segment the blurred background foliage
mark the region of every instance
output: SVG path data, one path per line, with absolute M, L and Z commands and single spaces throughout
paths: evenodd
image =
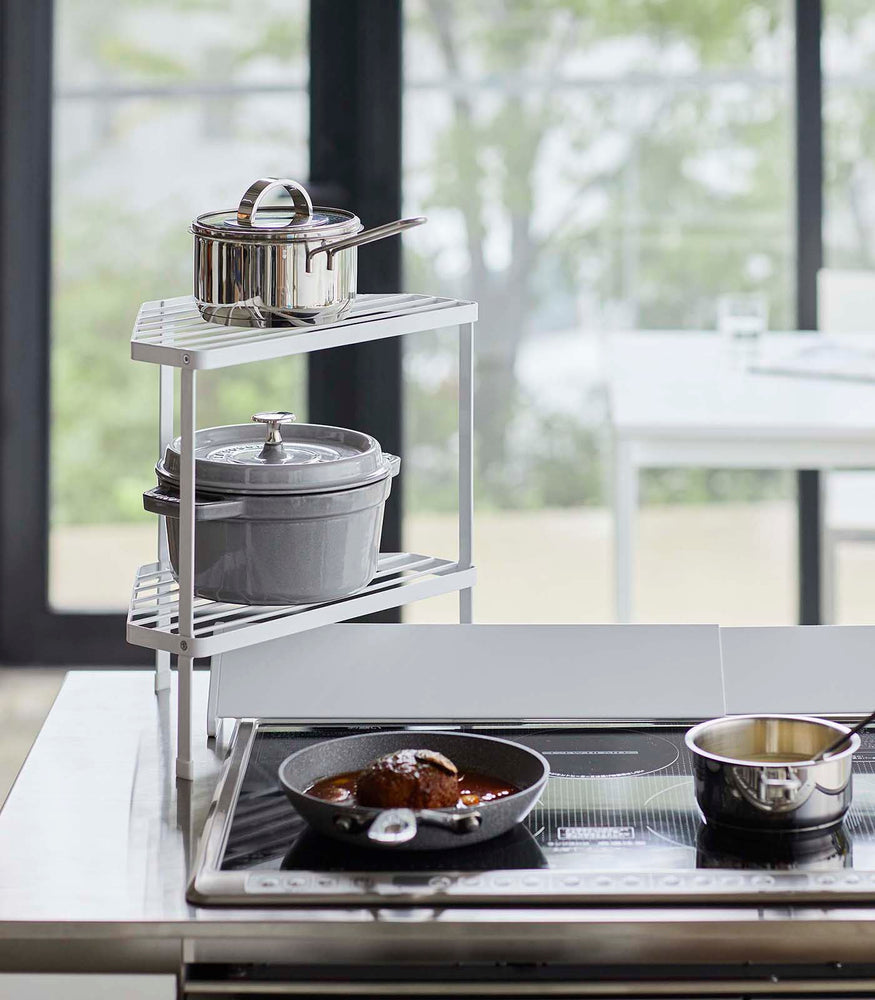
M 558 380 L 576 341 L 591 340 L 614 328 L 714 329 L 717 298 L 728 292 L 759 291 L 769 296 L 772 328 L 792 327 L 793 268 L 791 215 L 792 171 L 789 10 L 783 1 L 656 0 L 486 0 L 476 5 L 450 0 L 407 0 L 407 174 L 411 208 L 432 215 L 431 232 L 407 251 L 408 285 L 478 299 L 477 495 L 480 508 L 562 506 L 606 503 L 602 395 L 592 372 L 582 372 L 578 400 L 555 406 L 550 375 L 534 385 L 526 376 L 540 345 Z M 409 342 L 410 460 L 416 463 L 414 509 L 452 506 L 453 426 L 442 416 L 455 392 L 453 366 L 447 363 L 444 382 L 415 377 L 452 351 L 452 339 L 436 334 L 430 344 Z M 779 472 L 714 473 L 704 470 L 646 472 L 641 487 L 644 502 L 747 500 L 789 495 L 793 479 Z
M 769 297 L 773 329 L 793 326 L 791 11 L 786 0 L 440 0 L 406 0 L 404 210 L 429 213 L 430 224 L 405 243 L 407 288 L 478 299 L 477 490 L 481 509 L 605 504 L 607 462 L 603 396 L 593 359 L 604 331 L 640 328 L 714 329 L 716 299 L 726 292 L 761 291 Z M 140 301 L 190 291 L 190 219 L 201 211 L 230 206 L 253 176 L 272 174 L 307 177 L 306 0 L 270 0 L 254 23 L 244 0 L 58 0 L 52 305 L 52 518 L 56 524 L 138 520 L 155 457 L 156 372 L 129 362 L 128 335 Z M 829 44 L 854 48 L 846 79 L 827 89 L 827 237 L 833 264 L 871 266 L 874 172 L 863 152 L 875 137 L 875 101 L 865 80 L 875 49 L 875 14 L 864 1 L 829 2 Z M 456 389 L 454 334 L 445 332 L 410 339 L 405 346 L 407 504 L 412 512 L 455 507 Z M 200 377 L 199 424 L 236 422 L 267 406 L 306 412 L 304 365 L 287 361 Z M 790 495 L 793 479 L 778 472 L 662 471 L 643 477 L 644 502 L 750 500 Z M 582 364 L 577 396 L 570 399 L 563 383 Z

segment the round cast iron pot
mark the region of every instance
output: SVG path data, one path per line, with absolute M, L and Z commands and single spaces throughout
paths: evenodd
M 362 432 L 318 425 L 296 425 L 291 439 L 283 441 L 279 426 L 292 422 L 293 414 L 272 411 L 252 418 L 268 426 L 266 442 L 251 425 L 232 425 L 198 431 L 195 436 L 196 474 L 194 590 L 197 596 L 216 601 L 248 605 L 289 605 L 319 603 L 343 598 L 365 587 L 376 574 L 385 504 L 400 466 L 400 458 L 382 452 L 377 441 Z M 158 487 L 143 493 L 144 508 L 165 518 L 171 567 L 178 577 L 180 530 L 180 440 L 172 442 L 157 467 Z

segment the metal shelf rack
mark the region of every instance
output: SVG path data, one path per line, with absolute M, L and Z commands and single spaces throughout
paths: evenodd
M 418 294 L 358 295 L 348 315 L 338 322 L 306 327 L 261 329 L 224 326 L 202 320 L 191 295 L 143 303 L 131 335 L 131 358 L 159 365 L 159 455 L 173 438 L 174 369 L 180 369 L 181 499 L 179 581 L 171 571 L 164 523 L 159 521 L 158 560 L 137 570 L 127 621 L 127 641 L 156 650 L 156 692 L 169 686 L 171 654 L 178 656 L 178 727 L 176 774 L 185 780 L 193 777 L 191 745 L 191 679 L 194 660 L 458 590 L 460 623 L 472 621 L 472 588 L 477 574 L 472 561 L 473 494 L 473 326 L 477 319 L 477 303 Z M 459 328 L 459 551 L 457 561 L 409 553 L 381 553 L 376 578 L 363 590 L 339 601 L 305 606 L 245 606 L 198 599 L 194 593 L 194 434 L 196 426 L 196 373 L 211 370 L 454 326 Z

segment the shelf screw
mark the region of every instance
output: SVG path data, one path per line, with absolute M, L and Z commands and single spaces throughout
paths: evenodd
M 180 643 L 180 649 L 185 652 L 188 648 L 188 644 L 186 640 L 181 640 Z
M 183 355 L 183 363 L 187 365 L 190 364 L 190 356 L 186 354 L 187 355 Z

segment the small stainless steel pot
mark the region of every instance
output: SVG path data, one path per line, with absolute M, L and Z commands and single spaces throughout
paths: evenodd
M 851 736 L 847 748 L 816 763 L 810 760 L 840 734 L 850 732 L 847 726 L 821 718 L 787 715 L 729 716 L 701 723 L 686 733 L 686 744 L 693 756 L 696 798 L 707 824 L 747 832 L 782 833 L 828 829 L 841 822 L 850 805 L 852 794 L 852 756 L 861 743 L 858 735 Z
M 410 731 L 363 734 L 320 742 L 291 754 L 279 767 L 279 780 L 291 803 L 316 832 L 363 847 L 430 850 L 461 847 L 481 843 L 509 831 L 533 810 L 549 777 L 549 764 L 540 753 L 524 745 L 498 738 L 465 733 Z M 515 794 L 464 809 L 415 810 L 403 809 L 384 810 L 356 805 L 339 805 L 306 794 L 306 789 L 316 781 L 327 776 L 360 769 L 378 757 L 404 748 L 432 749 L 449 757 L 461 771 L 472 769 L 504 780 L 521 789 Z
M 196 496 L 195 515 L 195 594 L 208 599 L 249 605 L 308 604 L 343 598 L 366 586 L 376 573 L 384 510 L 401 459 L 382 452 L 377 441 L 362 432 L 317 425 L 298 424 L 285 442 L 279 427 L 295 418 L 290 413 L 256 414 L 253 420 L 268 424 L 267 438 L 250 424 L 205 429 L 195 435 Z M 144 508 L 165 518 L 171 564 L 176 574 L 179 566 L 179 439 L 175 440 L 156 468 L 159 486 L 144 493 Z
M 354 213 L 334 208 L 314 207 L 305 187 L 290 179 L 264 178 L 255 181 L 244 194 L 237 209 L 201 214 L 189 228 L 194 237 L 194 295 L 200 312 L 207 321 L 235 326 L 270 327 L 300 326 L 339 319 L 351 307 L 357 288 L 357 246 L 395 235 L 427 221 L 422 217 L 402 219 L 366 231 Z M 264 198 L 278 190 L 285 190 L 291 198 L 291 207 L 263 207 Z

